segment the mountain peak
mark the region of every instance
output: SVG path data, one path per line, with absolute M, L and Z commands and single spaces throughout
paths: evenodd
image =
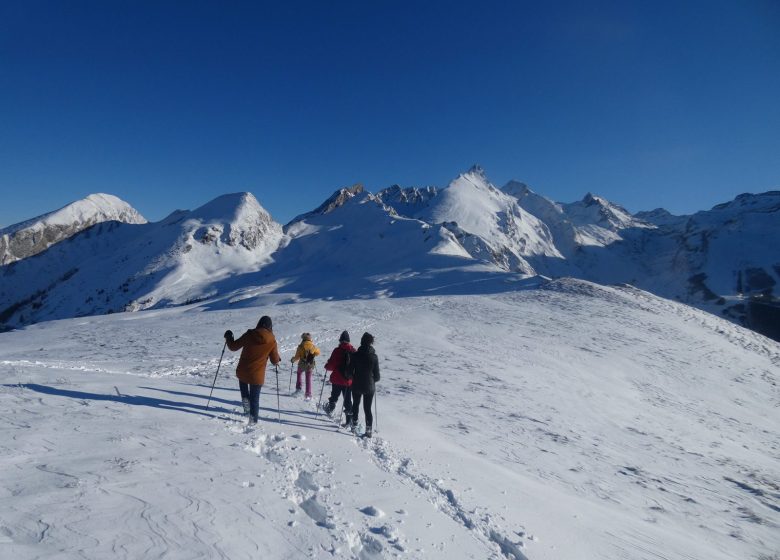
M 608 202 L 601 197 L 597 196 L 590 192 L 587 192 L 585 196 L 583 197 L 582 201 L 585 206 L 600 205 L 604 205 Z
M 0 230 L 0 264 L 6 264 L 38 254 L 52 245 L 72 236 L 98 223 L 112 221 L 136 224 L 146 223 L 146 219 L 126 202 L 113 195 L 102 193 L 95 193 L 67 205 L 59 209 L 7 227 Z
M 311 211 L 297 216 L 285 225 L 285 230 L 292 224 L 305 219 L 310 216 L 315 215 L 327 214 L 347 203 L 351 199 L 365 192 L 365 189 L 362 183 L 356 183 L 350 187 L 343 187 L 337 190 L 317 208 Z
M 246 192 L 238 192 L 221 195 L 192 211 L 193 216 L 210 219 L 230 219 L 246 210 L 250 211 L 265 211 L 252 193 Z
M 482 166 L 478 164 L 473 164 L 469 169 L 464 175 L 471 175 L 476 176 L 487 181 L 486 173 Z
M 192 234 L 193 238 L 204 243 L 220 241 L 228 246 L 242 246 L 251 251 L 274 242 L 281 234 L 281 227 L 261 205 L 253 194 L 246 192 L 239 192 L 222 195 L 191 212 L 185 214 L 183 218 L 195 224 L 197 228 Z

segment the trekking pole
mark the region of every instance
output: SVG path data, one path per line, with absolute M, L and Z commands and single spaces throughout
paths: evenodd
M 223 347 L 222 352 L 219 361 L 218 366 L 212 386 L 207 404 L 206 410 L 208 410 L 214 387 L 218 376 L 219 370 L 221 366 L 221 362 L 224 355 L 225 349 L 227 343 L 227 339 L 224 344 Z
M 288 393 L 291 392 L 291 385 L 293 373 L 293 363 L 291 363 L 291 368 L 290 379 L 288 387 Z
M 321 405 L 326 380 L 327 370 L 325 370 L 323 377 L 323 379 L 321 391 L 317 408 L 317 412 L 315 416 L 316 419 L 318 416 Z M 315 363 L 315 370 L 318 376 L 318 370 Z
M 275 364 L 276 378 L 277 405 L 278 417 L 278 422 L 281 423 L 280 410 L 279 384 L 278 368 L 278 364 Z
M 379 432 L 378 427 L 378 391 L 376 391 L 374 397 L 375 418 L 375 422 L 376 430 L 377 434 Z

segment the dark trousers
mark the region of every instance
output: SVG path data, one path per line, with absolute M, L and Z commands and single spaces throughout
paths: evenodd
M 340 395 L 343 394 L 344 399 L 343 406 L 348 415 L 352 413 L 352 400 L 351 391 L 348 386 L 333 384 L 329 401 L 331 408 L 334 410 Z
M 257 420 L 259 415 L 259 399 L 262 385 L 251 385 L 243 382 L 239 382 L 241 396 L 243 400 L 249 400 L 250 406 L 250 416 L 253 420 Z
M 363 400 L 363 408 L 365 416 L 365 421 L 366 427 L 371 427 L 373 422 L 373 416 L 371 410 L 374 397 L 374 392 L 368 392 L 364 393 L 355 391 L 353 389 L 352 394 L 353 399 L 352 412 L 352 422 L 357 423 L 358 416 L 361 399 Z

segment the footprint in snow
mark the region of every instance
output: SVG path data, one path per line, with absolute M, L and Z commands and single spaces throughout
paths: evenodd
M 303 490 L 307 490 L 316 492 L 321 490 L 321 486 L 314 481 L 312 474 L 306 471 L 301 471 L 298 476 L 294 484 L 299 488 Z
M 383 553 L 382 555 L 383 548 L 382 543 L 371 535 L 361 535 L 361 542 L 362 546 L 357 558 L 361 560 L 379 560 L 383 558 Z
M 336 526 L 329 518 L 327 510 L 322 504 L 317 501 L 316 496 L 312 496 L 300 504 L 301 509 L 319 526 L 329 529 L 334 529 Z
M 401 552 L 405 551 L 404 541 L 401 535 L 397 529 L 393 529 L 390 525 L 382 525 L 384 526 L 370 528 L 369 530 L 372 534 L 383 536 L 393 548 Z
M 382 517 L 385 515 L 383 511 L 373 506 L 368 506 L 359 510 L 360 511 L 367 516 L 376 517 Z

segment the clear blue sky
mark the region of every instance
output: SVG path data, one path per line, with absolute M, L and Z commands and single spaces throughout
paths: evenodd
M 125 199 L 152 221 L 177 208 L 194 208 L 225 192 L 251 191 L 281 223 L 314 207 L 338 187 L 362 181 L 371 191 L 390 185 L 443 185 L 476 162 L 498 186 L 515 177 L 555 200 L 572 201 L 592 190 L 634 211 L 662 206 L 678 214 L 703 209 L 742 193 L 780 188 L 780 3 L 775 0 L 612 2 L 413 2 L 365 1 L 277 2 L 51 1 L 0 2 L 0 225 L 6 225 L 49 211 L 93 192 L 108 192 Z

